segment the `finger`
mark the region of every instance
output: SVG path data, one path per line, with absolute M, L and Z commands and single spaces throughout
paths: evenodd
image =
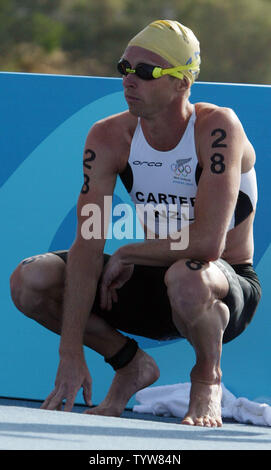
M 60 409 L 58 408 L 62 406 L 62 402 L 65 396 L 64 395 L 64 394 L 59 391 L 53 391 L 47 398 L 44 402 L 41 408 L 44 409 L 51 410 L 55 410 Z
M 53 390 L 44 401 L 41 406 L 41 409 L 46 409 L 52 398 L 55 394 L 56 392 L 57 391 Z
M 110 311 L 112 308 L 112 303 L 111 292 L 112 291 L 108 290 L 107 295 L 107 311 Z
M 111 289 L 111 294 L 113 302 L 116 303 L 118 302 L 118 297 L 116 289 L 114 288 L 115 289 Z
M 92 406 L 92 402 L 91 395 L 92 395 L 91 384 L 87 383 L 83 385 L 83 397 L 85 402 L 88 406 Z
M 100 305 L 103 310 L 105 310 L 107 306 L 107 288 L 102 282 L 100 289 Z
M 64 411 L 67 412 L 73 411 L 72 410 L 76 396 L 76 394 L 73 394 L 71 395 L 70 396 L 66 398 L 66 402 L 64 406 Z
M 48 404 L 45 409 L 50 410 L 60 410 L 62 407 L 62 403 L 63 399 L 62 396 L 58 396 L 56 397 L 51 399 L 51 400 Z

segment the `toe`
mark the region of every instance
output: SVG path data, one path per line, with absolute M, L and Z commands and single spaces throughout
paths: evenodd
M 194 422 L 192 418 L 188 416 L 186 417 L 182 420 L 181 424 L 188 425 L 194 425 Z
M 217 420 L 214 418 L 210 418 L 210 426 L 213 427 L 217 427 Z
M 195 419 L 195 424 L 196 426 L 200 426 L 203 427 L 204 425 L 204 421 L 202 417 L 198 418 Z
M 208 416 L 204 416 L 203 419 L 203 425 L 206 427 L 210 427 L 212 426 L 210 417 Z

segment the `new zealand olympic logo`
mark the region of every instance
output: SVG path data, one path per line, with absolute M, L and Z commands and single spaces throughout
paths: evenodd
M 171 166 L 172 171 L 174 172 L 176 176 L 180 177 L 181 176 L 186 177 L 192 172 L 191 167 L 188 163 L 193 158 L 188 158 L 184 159 L 180 159 L 176 160 L 176 163 L 173 163 Z

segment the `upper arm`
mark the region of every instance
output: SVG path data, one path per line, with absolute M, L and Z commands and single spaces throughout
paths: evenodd
M 118 172 L 118 162 L 116 156 L 114 141 L 114 137 L 108 128 L 108 123 L 102 121 L 95 124 L 91 129 L 87 137 L 84 148 L 82 166 L 83 184 L 78 198 L 77 207 L 77 231 L 76 242 L 83 245 L 88 246 L 88 249 L 92 248 L 99 253 L 103 251 L 106 235 L 106 226 L 108 222 L 111 208 L 110 201 L 112 202 L 112 198 Z
M 216 258 L 220 256 L 223 250 L 228 227 L 233 214 L 238 196 L 240 183 L 242 157 L 244 150 L 244 132 L 241 124 L 234 112 L 228 109 L 223 109 L 219 108 L 210 113 L 203 122 L 200 134 L 200 153 L 202 172 L 199 182 L 195 206 L 195 220 L 203 240 L 205 240 L 212 257 Z

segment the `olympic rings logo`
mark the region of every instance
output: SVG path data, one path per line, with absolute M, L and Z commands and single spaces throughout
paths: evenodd
M 192 159 L 190 158 L 188 159 L 181 159 L 176 161 L 176 163 L 173 163 L 171 166 L 172 171 L 176 174 L 177 177 L 182 176 L 187 177 L 191 172 L 192 171 L 190 165 L 186 164 Z

